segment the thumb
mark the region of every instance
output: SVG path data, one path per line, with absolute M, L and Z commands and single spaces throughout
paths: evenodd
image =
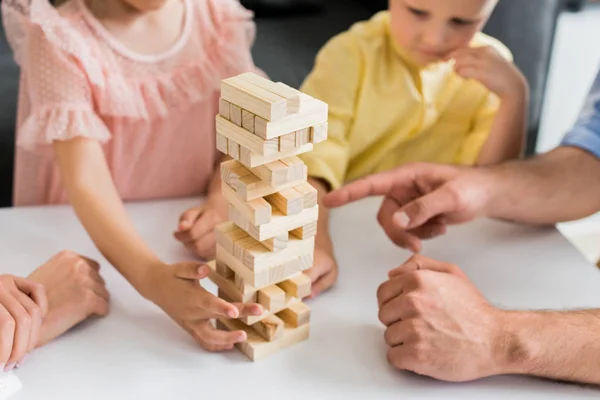
M 206 278 L 210 272 L 210 268 L 206 265 L 198 263 L 192 262 L 186 262 L 174 265 L 174 274 L 177 278 L 193 280 L 200 280 Z
M 178 230 L 181 231 L 187 230 L 191 228 L 200 216 L 204 210 L 204 206 L 198 206 L 185 211 L 180 217 Z
M 401 275 L 419 270 L 427 270 L 444 273 L 452 274 L 461 277 L 466 277 L 463 271 L 456 265 L 439 261 L 420 255 L 414 255 L 401 266 L 394 269 L 387 274 L 391 278 Z
M 446 185 L 407 204 L 393 214 L 393 223 L 400 228 L 405 230 L 409 230 L 417 228 L 421 226 L 433 218 L 444 214 L 458 211 L 458 204 L 455 196 Z

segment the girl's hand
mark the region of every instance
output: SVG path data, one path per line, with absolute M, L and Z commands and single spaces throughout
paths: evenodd
M 465 48 L 458 50 L 450 56 L 455 60 L 455 69 L 457 74 L 466 79 L 473 79 L 478 81 L 503 100 L 512 96 L 523 96 L 527 88 L 527 83 L 525 78 L 519 69 L 511 62 L 505 58 L 494 48 L 490 46 L 485 47 Z
M 260 315 L 264 312 L 260 304 L 229 303 L 215 296 L 203 288 L 199 281 L 207 277 L 210 271 L 208 266 L 190 262 L 185 262 L 172 265 L 164 265 L 154 269 L 149 273 L 153 276 L 149 282 L 149 291 L 146 296 L 165 311 L 168 315 L 190 334 L 206 351 L 222 351 L 232 349 L 235 344 L 247 340 L 246 331 L 221 331 L 213 327 L 210 320 L 214 318 L 236 318 Z
M 214 231 L 216 226 L 226 221 L 228 216 L 228 203 L 220 196 L 213 196 L 204 205 L 192 208 L 186 211 L 181 215 L 179 223 L 178 230 L 174 233 L 174 237 L 185 245 L 190 251 L 206 260 L 214 259 L 216 252 L 216 243 Z
M 26 279 L 6 274 L 0 276 L 0 356 L 1 370 L 10 371 L 19 363 L 23 362 L 25 358 L 36 346 L 40 336 L 43 319 L 47 311 L 47 298 L 43 286 Z

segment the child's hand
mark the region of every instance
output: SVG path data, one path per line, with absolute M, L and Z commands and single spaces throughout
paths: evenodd
M 92 315 L 103 316 L 107 315 L 109 308 L 109 294 L 105 286 L 105 282 L 99 273 L 99 263 L 69 251 L 64 251 L 57 254 L 31 274 L 28 279 L 43 285 L 46 291 L 48 302 L 48 311 L 43 323 L 39 342 L 36 344 L 40 346 L 59 336 Z
M 216 251 L 216 244 L 214 231 L 216 226 L 227 220 L 228 212 L 228 203 L 220 196 L 214 197 L 201 206 L 192 208 L 186 211 L 181 215 L 177 232 L 174 233 L 175 238 L 184 244 L 191 251 L 206 260 L 214 259 Z
M 338 275 L 338 266 L 333 254 L 333 248 L 329 245 L 321 245 L 317 244 L 314 253 L 314 262 L 313 267 L 305 272 L 306 275 L 311 278 L 312 284 L 312 291 L 309 298 L 313 298 L 331 287 L 336 282 Z
M 235 331 L 229 332 L 215 329 L 210 320 L 214 318 L 237 318 L 263 314 L 262 305 L 256 304 L 229 303 L 205 290 L 200 284 L 199 280 L 206 278 L 209 273 L 209 267 L 191 262 L 185 262 L 172 265 L 159 266 L 150 273 L 151 279 L 148 283 L 148 293 L 144 295 L 160 307 L 198 342 L 203 349 L 210 351 L 222 351 L 232 349 L 235 343 L 244 342 L 247 338 L 245 331 Z
M 460 49 L 450 56 L 455 60 L 455 69 L 457 74 L 466 79 L 474 79 L 478 81 L 502 99 L 512 96 L 522 96 L 527 87 L 527 83 L 525 78 L 518 68 L 511 62 L 505 58 L 494 48 L 490 46 L 485 47 L 469 48 Z

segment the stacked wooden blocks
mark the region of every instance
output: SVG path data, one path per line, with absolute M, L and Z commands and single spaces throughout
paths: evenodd
M 216 117 L 217 149 L 233 158 L 221 164 L 222 193 L 229 204 L 229 222 L 219 225 L 216 230 L 217 256 L 210 278 L 219 287 L 218 296 L 229 301 L 260 303 L 265 311 L 261 316 L 218 320 L 218 327 L 227 330 L 245 330 L 249 340 L 236 346 L 251 360 L 257 360 L 309 338 L 310 309 L 301 301 L 311 293 L 311 280 L 302 272 L 312 266 L 318 215 L 317 192 L 307 181 L 307 167 L 296 155 L 313 150 L 313 144 L 326 140 L 328 105 L 282 83 L 276 83 L 252 73 L 246 73 L 222 81 L 219 113 Z

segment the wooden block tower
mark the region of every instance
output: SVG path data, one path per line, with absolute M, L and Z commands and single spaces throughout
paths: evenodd
M 236 320 L 224 319 L 216 322 L 219 328 L 229 330 L 246 330 L 248 337 L 247 342 L 236 345 L 253 362 L 309 338 L 310 310 L 301 300 L 311 293 L 311 280 L 302 272 L 312 266 L 318 215 L 317 192 L 307 181 L 307 167 L 296 155 L 313 150 L 313 144 L 327 139 L 327 104 L 298 91 L 282 83 L 276 83 L 252 73 L 246 73 L 222 81 L 219 113 L 216 117 L 216 142 L 218 150 L 233 158 L 221 164 L 222 193 L 229 204 L 229 221 L 216 227 L 217 255 L 210 278 L 219 287 L 218 296 L 226 300 L 236 302 L 258 302 L 264 307 L 264 315 Z

